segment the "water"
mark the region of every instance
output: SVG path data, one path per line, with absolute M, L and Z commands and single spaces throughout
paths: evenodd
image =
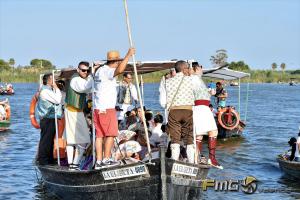
M 219 142 L 217 150 L 217 157 L 220 163 L 224 166 L 224 170 L 220 170 L 214 169 L 210 170 L 208 177 L 212 179 L 222 180 L 235 179 L 241 180 L 250 175 L 255 177 L 260 181 L 258 188 L 274 189 L 281 190 L 280 192 L 268 193 L 262 193 L 247 195 L 242 192 L 215 192 L 211 189 L 205 192 L 203 199 L 265 199 L 266 197 L 270 199 L 300 199 L 300 181 L 288 177 L 281 172 L 276 161 L 276 155 L 288 149 L 287 140 L 298 133 L 298 127 L 300 124 L 300 86 L 293 86 L 273 84 L 250 84 L 249 100 L 247 120 L 247 127 L 245 130 L 243 139 L 223 142 Z M 8 97 L 10 101 L 12 109 L 12 121 L 11 130 L 0 134 L 0 199 L 55 199 L 55 197 L 44 189 L 37 179 L 35 167 L 33 163 L 39 138 L 39 131 L 31 126 L 29 118 L 29 107 L 30 101 L 34 93 L 37 89 L 37 84 L 14 84 L 16 93 L 14 96 Z M 157 103 L 159 94 L 157 90 L 158 84 L 145 84 L 145 104 L 149 107 L 156 111 L 161 111 L 160 107 Z M 238 87 L 227 87 L 230 99 L 228 103 L 237 107 L 237 103 Z M 246 85 L 242 85 L 242 99 L 245 100 Z M 242 116 L 244 119 L 245 106 L 244 102 L 241 107 Z M 207 155 L 206 146 L 204 147 L 206 156 Z

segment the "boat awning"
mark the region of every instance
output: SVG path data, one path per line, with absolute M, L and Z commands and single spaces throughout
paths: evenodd
M 250 77 L 250 74 L 248 73 L 243 72 L 239 71 L 232 70 L 227 68 L 215 68 L 211 69 L 203 69 L 203 77 L 213 78 L 218 79 L 227 80 L 231 80 L 240 79 L 246 77 Z
M 141 62 L 141 61 L 136 62 L 137 72 L 139 74 L 151 73 L 153 72 L 165 70 L 173 68 L 175 63 L 178 61 L 176 60 L 168 60 L 164 61 L 145 61 Z M 70 79 L 75 72 L 76 72 L 76 68 L 66 68 L 60 70 L 55 74 L 57 74 L 57 78 L 62 79 Z M 133 62 L 129 62 L 127 66 L 126 67 L 125 72 L 134 72 L 133 66 Z

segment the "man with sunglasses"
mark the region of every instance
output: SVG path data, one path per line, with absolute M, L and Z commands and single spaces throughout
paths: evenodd
M 130 73 L 126 72 L 123 75 L 123 81 L 121 82 L 120 83 L 117 88 L 118 93 L 117 96 L 117 108 L 119 108 L 118 115 L 118 119 L 119 123 L 124 120 L 124 116 L 127 111 L 131 111 L 134 107 L 133 104 L 133 102 L 136 106 L 138 98 L 137 96 L 137 92 L 136 88 L 134 84 L 132 84 L 132 76 Z
M 72 77 L 70 83 L 70 87 L 67 89 L 65 102 L 66 102 L 65 114 L 66 124 L 67 153 L 68 158 L 68 162 L 70 170 L 79 170 L 79 163 L 87 146 L 90 142 L 89 128 L 88 127 L 83 111 L 84 106 L 86 102 L 86 95 L 91 92 L 92 84 L 92 77 L 88 75 L 90 74 L 89 62 L 83 61 L 78 64 L 77 72 Z

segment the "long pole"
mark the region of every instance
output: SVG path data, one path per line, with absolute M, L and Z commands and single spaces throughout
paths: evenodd
M 96 160 L 95 157 L 95 140 L 96 140 L 95 136 L 95 132 L 94 117 L 94 112 L 95 104 L 94 106 L 95 98 L 94 100 L 95 96 L 95 91 L 94 87 L 95 89 L 94 80 L 94 65 L 92 61 L 92 67 L 91 65 L 92 71 L 92 79 L 93 77 L 92 84 L 92 130 L 93 140 L 92 145 L 93 145 L 92 147 L 93 161 L 92 165 L 94 166 Z
M 144 86 L 143 77 L 141 74 L 140 78 L 141 82 L 140 86 L 141 84 L 141 92 L 143 103 L 144 101 Z
M 57 112 L 57 108 L 56 104 L 54 105 L 55 111 L 55 124 L 56 138 L 57 154 L 57 161 L 59 167 L 60 165 L 60 159 L 59 148 L 58 133 L 58 125 Z M 56 70 L 53 70 L 52 72 L 52 76 L 53 84 L 55 83 L 55 79 L 54 74 Z M 53 89 L 54 91 L 55 93 L 55 89 Z
M 141 96 L 139 85 L 139 82 L 137 73 L 136 64 L 135 55 L 132 56 L 134 70 L 135 78 L 136 85 L 138 94 L 138 100 L 139 98 L 142 114 L 142 119 L 146 136 L 148 153 L 149 155 L 149 161 L 151 162 L 152 157 L 151 153 L 151 149 L 149 139 L 148 129 L 146 124 L 145 117 L 143 102 Z M 126 20 L 128 35 L 129 39 L 130 47 L 133 47 L 133 43 L 132 41 L 130 25 L 128 12 L 127 1 L 128 0 L 124 0 L 124 4 L 125 10 Z

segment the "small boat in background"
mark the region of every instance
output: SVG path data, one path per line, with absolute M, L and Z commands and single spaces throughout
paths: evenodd
M 9 102 L 7 98 L 5 101 L 0 101 L 0 132 L 9 129 L 10 123 L 10 114 L 11 112 Z
M 281 154 L 277 156 L 277 160 L 282 171 L 283 171 L 287 174 L 296 178 L 300 180 L 300 162 L 290 161 L 287 159 L 285 155 Z
M 13 85 L 9 83 L 7 85 L 7 83 L 3 86 L 2 84 L 0 87 L 0 95 L 14 95 L 15 91 L 14 93 Z
M 231 83 L 230 81 L 230 86 L 239 86 L 239 83 L 234 81 L 232 81 Z
M 294 78 L 291 78 L 289 84 L 291 86 L 296 86 L 296 83 Z

